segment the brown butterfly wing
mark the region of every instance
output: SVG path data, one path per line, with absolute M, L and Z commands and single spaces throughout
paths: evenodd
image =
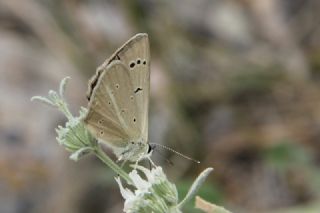
M 136 96 L 134 94 L 134 88 L 129 73 L 129 71 L 121 61 L 116 60 L 110 63 L 101 74 L 98 80 L 97 84 L 93 90 L 89 104 L 88 112 L 84 120 L 85 123 L 90 132 L 97 138 L 114 146 L 121 147 L 125 147 L 129 141 L 135 141 L 141 136 L 139 123 L 141 123 L 139 113 Z
M 147 142 L 148 136 L 148 111 L 149 99 L 150 77 L 150 55 L 148 35 L 146 34 L 137 34 L 128 41 L 120 48 L 107 60 L 98 68 L 96 74 L 90 81 L 87 96 L 90 101 L 92 97 L 94 89 L 98 86 L 99 79 L 109 65 L 111 63 L 115 61 L 121 61 L 128 71 L 137 105 L 138 111 L 137 119 L 139 119 L 138 123 L 140 135 L 144 142 Z

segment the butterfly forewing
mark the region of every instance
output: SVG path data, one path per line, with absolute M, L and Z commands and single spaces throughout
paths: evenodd
M 127 92 L 131 94 L 130 99 L 135 99 L 137 113 L 135 122 L 139 133 L 144 142 L 147 142 L 148 134 L 148 111 L 149 99 L 150 65 L 150 56 L 149 43 L 147 34 L 138 34 L 132 38 L 128 41 L 120 48 L 107 60 L 98 68 L 95 76 L 90 80 L 88 93 L 87 94 L 89 101 L 96 96 L 93 94 L 96 87 L 100 87 L 99 82 L 101 77 L 104 72 L 108 70 L 109 65 L 115 61 L 121 61 L 128 72 L 132 88 Z M 131 108 L 133 106 L 127 105 L 127 108 Z
M 98 80 L 97 85 L 94 89 L 90 100 L 88 112 L 86 117 L 84 120 L 88 128 L 95 137 L 114 146 L 125 147 L 128 142 L 138 140 L 141 136 L 140 128 L 141 124 L 136 96 L 134 94 L 134 87 L 127 67 L 120 61 L 112 61 L 102 73 Z
M 144 34 L 135 38 L 134 42 L 130 42 L 128 46 L 126 51 L 119 51 L 118 56 L 123 63 L 127 65 L 129 72 L 131 80 L 132 80 L 134 97 L 136 98 L 140 121 L 139 120 L 140 125 L 140 129 L 141 135 L 145 142 L 147 142 L 148 132 L 148 116 L 149 94 L 149 90 L 150 74 L 149 70 L 150 58 L 149 46 L 148 37 Z

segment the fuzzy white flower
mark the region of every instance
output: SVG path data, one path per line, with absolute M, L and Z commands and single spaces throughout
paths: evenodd
M 115 178 L 120 188 L 120 192 L 125 200 L 124 208 L 124 212 L 128 213 L 145 212 L 164 213 L 162 212 L 171 213 L 175 213 L 182 212 L 176 208 L 178 201 L 178 194 L 175 185 L 169 182 L 163 172 L 161 167 L 155 167 L 150 170 L 138 165 L 128 174 L 132 181 L 131 185 L 136 189 L 133 191 L 123 186 L 119 178 Z M 140 177 L 144 174 L 145 178 Z
M 60 83 L 59 92 L 53 90 L 49 90 L 48 97 L 36 96 L 32 97 L 31 100 L 37 100 L 41 102 L 56 108 L 62 112 L 66 116 L 68 120 L 65 125 L 65 127 L 59 125 L 56 131 L 58 135 L 56 138 L 60 145 L 63 145 L 66 149 L 72 153 L 70 156 L 71 159 L 76 161 L 84 155 L 93 151 L 96 145 L 96 141 L 86 128 L 83 122 L 83 119 L 87 112 L 87 108 L 81 108 L 79 117 L 74 117 L 69 110 L 68 105 L 64 99 L 64 94 L 69 77 L 65 77 Z
M 206 178 L 213 169 L 209 168 L 206 169 L 199 175 L 190 188 L 185 198 L 178 204 L 178 195 L 177 190 L 174 184 L 168 181 L 167 177 L 163 172 L 161 167 L 157 166 L 150 170 L 142 166 L 136 165 L 133 170 L 128 174 L 131 180 L 128 184 L 134 187 L 136 189 L 131 190 L 123 186 L 119 177 L 116 180 L 119 186 L 121 194 L 125 200 L 124 208 L 124 212 L 129 213 L 181 213 L 182 208 L 195 194 Z M 142 175 L 146 177 L 142 179 Z

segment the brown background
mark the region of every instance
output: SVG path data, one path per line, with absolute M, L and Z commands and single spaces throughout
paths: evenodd
M 215 167 L 214 171 L 200 191 L 200 195 L 207 200 L 222 205 L 235 212 L 303 212 L 310 211 L 319 212 L 320 178 L 320 92 L 319 84 L 320 50 L 320 2 L 316 0 L 197 0 L 157 1 L 153 0 L 117 1 L 80 1 L 0 0 L 0 212 L 12 213 L 45 212 L 121 212 L 123 201 L 113 178 L 113 173 L 94 157 L 87 157 L 77 163 L 70 161 L 67 153 L 56 141 L 55 127 L 66 121 L 62 114 L 41 104 L 29 102 L 32 95 L 46 95 L 49 89 L 56 89 L 61 79 L 66 76 L 71 76 L 66 95 L 74 115 L 81 106 L 86 106 L 85 94 L 88 80 L 98 66 L 116 49 L 137 32 L 149 33 L 152 55 L 151 74 L 150 141 L 164 144 L 201 161 L 200 166 L 169 153 L 161 152 L 175 164 L 171 167 L 163 158 L 155 153 L 154 160 L 163 166 L 170 180 L 176 183 L 182 197 L 196 176 L 206 167 Z M 191 202 L 185 212 L 197 212 Z

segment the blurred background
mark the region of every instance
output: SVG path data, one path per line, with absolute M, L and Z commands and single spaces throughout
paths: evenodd
M 55 128 L 67 120 L 56 110 L 29 100 L 33 95 L 46 95 L 48 90 L 57 88 L 61 78 L 71 76 L 66 95 L 73 113 L 77 114 L 80 107 L 88 105 L 85 96 L 88 79 L 95 73 L 95 69 L 130 37 L 140 32 L 148 33 L 151 44 L 150 142 L 165 144 L 202 162 L 198 165 L 170 153 L 154 154 L 155 163 L 162 165 L 170 180 L 177 184 L 181 199 L 197 175 L 208 166 L 216 168 L 198 193 L 205 199 L 235 212 L 320 212 L 320 4 L 319 0 L 162 0 L 107 1 L 101 0 L 54 0 L 0 0 L 0 212 L 7 213 L 59 212 L 66 213 L 113 213 L 122 212 L 123 200 L 113 178 L 113 172 L 92 156 L 87 157 L 76 163 L 68 159 L 69 153 L 55 141 Z M 191 202 L 184 212 L 199 213 Z M 175 165 L 168 164 L 165 159 L 170 159 Z

